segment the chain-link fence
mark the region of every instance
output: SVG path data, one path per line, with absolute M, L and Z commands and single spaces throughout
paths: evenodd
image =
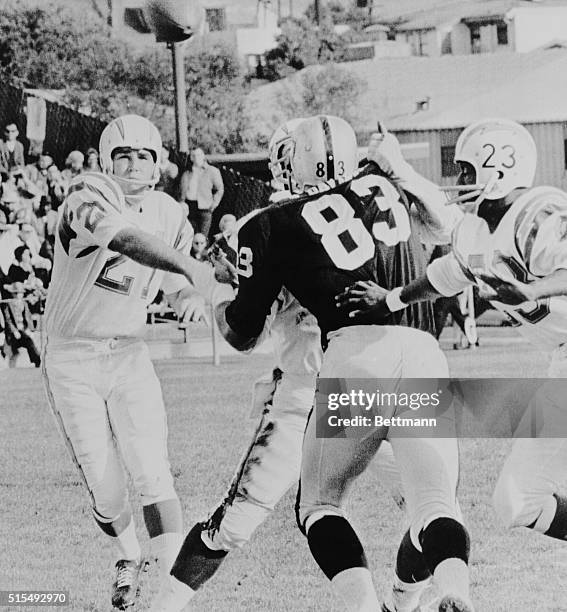
M 231 155 L 231 161 L 213 161 L 221 171 L 225 189 L 224 196 L 213 217 L 213 233 L 218 227 L 218 221 L 223 214 L 232 213 L 238 218 L 259 207 L 265 206 L 272 190 L 267 180 L 269 174 L 266 160 L 261 160 L 252 165 L 243 163 L 237 156 Z M 96 118 L 85 115 L 65 106 L 47 100 L 46 134 L 42 149 L 51 155 L 58 166 L 63 168 L 67 155 L 73 150 L 85 151 L 92 146 L 98 149 L 98 142 L 105 123 Z M 20 134 L 19 139 L 24 143 L 25 151 L 29 150 L 29 141 L 25 138 L 27 121 L 26 114 L 26 94 L 24 90 L 5 84 L 0 86 L 0 125 L 15 123 L 18 127 Z M 170 158 L 179 166 L 179 176 L 190 166 L 188 154 L 173 151 Z M 255 176 L 249 176 L 233 168 L 246 169 Z
M 53 157 L 55 164 L 62 168 L 69 153 L 75 149 L 84 152 L 91 146 L 97 148 L 100 135 L 106 124 L 96 118 L 85 115 L 65 106 L 46 100 L 46 134 L 42 149 Z M 24 145 L 25 150 L 29 151 L 30 144 L 26 137 L 27 120 L 26 111 L 26 104 L 27 96 L 24 90 L 4 84 L 0 86 L 0 124 L 16 123 L 20 133 L 19 138 Z

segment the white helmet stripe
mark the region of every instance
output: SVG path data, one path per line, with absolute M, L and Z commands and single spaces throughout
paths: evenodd
M 122 139 L 124 139 L 125 135 L 124 125 L 122 120 L 123 119 L 119 117 L 116 121 L 116 125 Z
M 333 150 L 333 146 L 331 134 L 331 130 L 329 122 L 327 116 L 320 116 L 321 121 L 325 140 L 326 168 L 326 180 L 330 180 L 335 178 L 335 170 Z

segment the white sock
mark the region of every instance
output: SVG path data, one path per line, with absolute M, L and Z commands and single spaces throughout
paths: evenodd
M 396 575 L 394 577 L 390 598 L 387 602 L 388 607 L 394 612 L 412 612 L 418 607 L 421 596 L 431 582 L 430 578 L 419 582 L 411 583 L 407 583 L 403 581 Z
M 131 519 L 127 526 L 119 535 L 112 538 L 119 550 L 120 559 L 135 560 L 139 562 L 141 558 L 141 548 L 137 538 L 133 519 Z
M 346 569 L 333 577 L 331 583 L 334 589 L 344 602 L 348 612 L 376 612 L 380 607 L 370 572 L 367 568 L 359 567 Z
M 468 566 L 463 560 L 456 558 L 451 558 L 445 560 L 438 565 L 434 572 L 434 579 L 442 596 L 448 593 L 461 597 L 466 601 L 470 601 L 469 580 L 469 570 Z
M 183 542 L 183 535 L 180 533 L 173 533 L 169 532 L 150 539 L 150 550 L 152 557 L 156 559 L 160 576 L 160 580 L 164 581 L 168 575 L 176 559 L 181 546 Z
M 149 612 L 181 612 L 194 596 L 196 592 L 188 586 L 170 575 L 169 575 L 163 583 L 161 588 Z

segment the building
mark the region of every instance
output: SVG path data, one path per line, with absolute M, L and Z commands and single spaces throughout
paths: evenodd
M 204 18 L 201 30 L 201 35 L 214 39 L 226 41 L 233 44 L 239 57 L 253 70 L 263 63 L 264 54 L 276 45 L 276 38 L 279 33 L 277 11 L 274 0 L 198 0 L 204 11 Z M 146 15 L 144 11 L 145 0 L 112 0 L 112 27 L 114 35 L 145 46 L 154 44 L 155 40 L 149 29 Z
M 392 28 L 396 39 L 410 44 L 414 55 L 433 57 L 446 54 L 466 54 L 512 52 L 526 53 L 555 40 L 567 37 L 567 0 L 448 0 L 431 4 L 426 0 L 422 8 L 399 7 L 397 12 L 393 6 L 381 12 L 374 11 L 372 18 Z
M 360 144 L 364 146 L 379 119 L 398 136 L 415 168 L 436 183 L 453 184 L 457 170 L 453 163 L 454 146 L 461 130 L 474 120 L 494 116 L 506 117 L 524 123 L 535 138 L 540 157 L 536 181 L 567 189 L 567 80 L 557 77 L 567 72 L 567 50 L 559 48 L 522 54 L 484 54 L 430 58 L 414 57 L 379 59 L 353 62 L 338 65 L 366 82 L 366 90 L 352 105 L 358 120 L 355 125 Z M 278 99 L 289 98 L 282 89 L 287 88 L 300 98 L 300 82 L 297 76 L 261 87 L 249 95 L 256 109 L 265 108 L 265 114 L 256 121 L 269 132 L 280 122 L 289 118 L 289 107 L 277 115 Z M 320 67 L 310 67 L 305 70 L 320 70 Z

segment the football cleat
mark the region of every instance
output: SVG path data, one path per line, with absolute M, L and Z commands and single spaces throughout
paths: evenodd
M 134 605 L 139 594 L 140 586 L 139 588 L 140 573 L 146 570 L 148 564 L 145 560 L 139 561 L 121 559 L 116 564 L 116 579 L 112 586 L 112 592 L 111 601 L 114 608 L 121 610 L 126 610 Z
M 471 603 L 458 596 L 449 594 L 442 597 L 438 608 L 438 612 L 474 612 L 474 609 Z

